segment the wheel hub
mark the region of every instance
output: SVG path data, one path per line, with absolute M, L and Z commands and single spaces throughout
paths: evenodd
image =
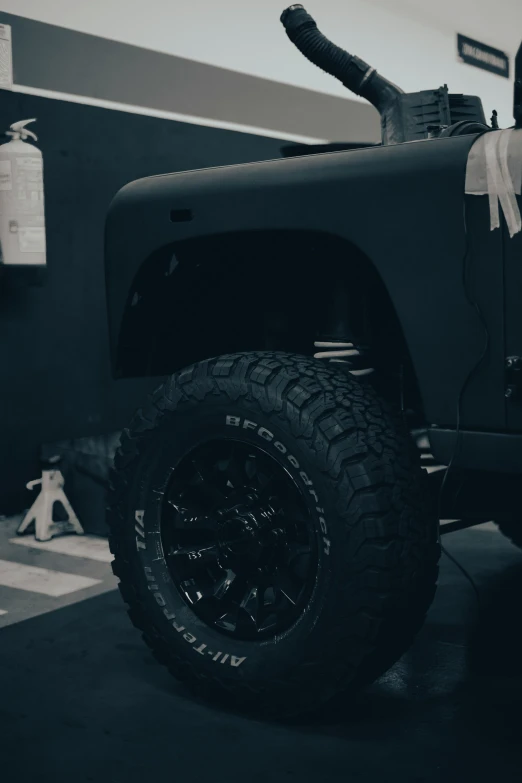
M 259 506 L 257 497 L 250 495 L 250 506 L 255 501 L 257 508 L 244 508 L 240 512 L 236 509 L 231 516 L 222 515 L 218 525 L 217 539 L 221 557 L 226 564 L 243 570 L 267 560 L 284 542 L 284 531 L 275 529 L 273 520 L 275 513 L 273 509 L 264 509 Z
M 257 553 L 261 550 L 261 531 L 258 521 L 253 513 L 244 513 L 233 517 L 219 524 L 218 529 L 218 542 L 221 553 L 225 556 L 244 555 L 253 555 Z
M 282 631 L 298 617 L 313 588 L 317 554 L 315 538 L 304 501 L 285 469 L 258 447 L 227 439 L 206 447 L 201 446 L 185 458 L 174 471 L 164 502 L 162 517 L 162 541 L 171 575 L 181 595 L 201 619 L 218 630 L 243 639 L 266 637 Z

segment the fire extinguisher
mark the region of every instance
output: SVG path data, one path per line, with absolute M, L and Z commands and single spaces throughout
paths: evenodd
M 36 141 L 38 137 L 24 126 L 36 120 L 32 119 L 14 123 L 4 135 L 12 137 L 10 141 L 0 145 L 0 263 L 7 267 L 46 267 L 46 246 L 43 177 L 43 159 L 41 151 L 33 144 L 25 141 L 29 136 Z

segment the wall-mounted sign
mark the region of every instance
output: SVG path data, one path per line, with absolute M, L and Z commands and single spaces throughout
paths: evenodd
M 5 89 L 12 90 L 13 86 L 12 46 L 11 37 L 11 29 L 10 25 L 0 24 L 0 89 Z
M 462 35 L 458 34 L 457 38 L 458 52 L 460 59 L 466 63 L 507 78 L 510 78 L 510 62 L 509 55 L 501 51 Z

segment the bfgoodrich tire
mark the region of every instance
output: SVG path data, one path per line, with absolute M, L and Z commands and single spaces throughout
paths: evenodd
M 315 359 L 278 353 L 244 353 L 202 361 L 178 373 L 155 392 L 124 433 L 115 462 L 108 519 L 114 571 L 131 618 L 159 661 L 200 695 L 224 697 L 233 706 L 267 714 L 292 715 L 316 708 L 340 691 L 350 691 L 378 677 L 408 649 L 434 596 L 439 553 L 436 515 L 425 502 L 420 465 L 409 434 L 369 387 Z

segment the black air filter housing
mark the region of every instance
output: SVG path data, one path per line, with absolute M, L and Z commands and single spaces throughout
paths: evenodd
M 393 144 L 429 138 L 429 128 L 449 126 L 465 120 L 486 124 L 486 120 L 481 100 L 475 96 L 455 94 L 449 94 L 447 84 L 438 89 L 398 95 L 386 118 L 386 143 Z

